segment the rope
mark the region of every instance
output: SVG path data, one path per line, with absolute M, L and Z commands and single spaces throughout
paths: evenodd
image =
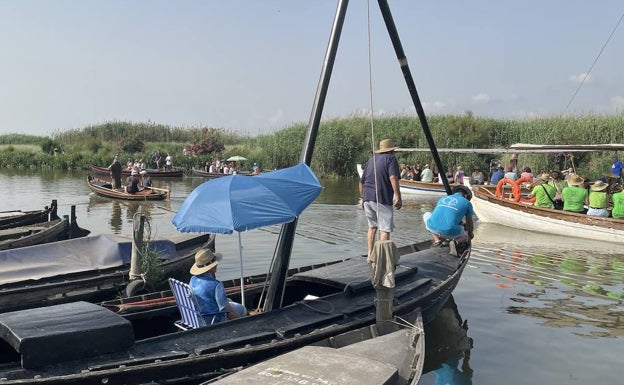
M 583 78 L 576 90 L 573 94 L 570 100 L 563 111 L 562 115 L 565 115 L 573 101 L 579 92 L 584 83 L 589 76 L 594 67 L 607 45 L 618 28 L 620 24 L 624 18 L 624 12 L 623 12 L 611 33 L 603 45 L 598 54 L 591 65 L 589 69 Z
M 371 23 L 370 0 L 367 0 L 367 38 L 368 58 L 369 90 L 369 116 L 371 132 L 371 150 L 372 156 L 375 191 L 376 203 L 377 221 L 379 221 L 379 198 L 377 174 L 375 146 L 376 141 L 374 131 L 373 101 L 372 71 L 371 36 Z M 380 238 L 380 232 L 377 232 L 375 237 Z

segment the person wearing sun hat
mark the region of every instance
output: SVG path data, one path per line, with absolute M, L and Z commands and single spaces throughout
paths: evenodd
M 233 319 L 241 317 L 248 314 L 244 306 L 228 299 L 222 282 L 216 279 L 216 270 L 222 258 L 221 254 L 212 252 L 210 249 L 200 249 L 195 256 L 195 262 L 190 270 L 192 276 L 188 284 L 197 298 L 202 313 L 208 313 L 227 312 L 225 316 L 217 316 L 213 323 L 221 322 L 226 319 Z M 212 315 L 206 320 L 209 325 L 212 321 Z
M 554 186 L 548 183 L 550 179 L 550 175 L 547 173 L 541 173 L 540 180 L 536 183 L 531 192 L 531 196 L 536 198 L 533 206 L 539 207 L 548 208 L 553 208 L 555 193 L 556 195 L 556 190 Z
M 607 209 L 608 204 L 608 200 L 607 191 L 608 184 L 601 180 L 597 180 L 590 186 L 589 199 L 589 207 L 587 211 L 587 215 L 591 215 L 605 217 L 609 217 L 609 212 Z
M 577 174 L 573 174 L 567 179 L 568 186 L 562 190 L 562 199 L 564 203 L 563 210 L 578 213 L 585 213 L 586 211 L 585 207 L 588 203 L 588 191 L 583 187 L 584 179 Z
M 126 182 L 126 192 L 132 194 L 136 194 L 139 190 L 140 179 L 138 176 L 138 172 L 136 169 L 132 169 L 131 174 L 127 179 Z
M 425 164 L 422 171 L 421 176 L 421 181 L 424 182 L 429 182 L 429 183 L 433 182 L 433 172 L 430 168 L 429 164 Z
M 359 190 L 362 201 L 362 209 L 364 210 L 368 225 L 367 240 L 368 256 L 372 252 L 378 229 L 380 232 L 380 240 L 390 240 L 390 232 L 394 231 L 393 208 L 400 209 L 402 205 L 402 199 L 399 186 L 400 170 L 398 162 L 394 154 L 396 147 L 391 139 L 384 139 L 380 141 L 379 148 L 366 164 L 359 183 Z

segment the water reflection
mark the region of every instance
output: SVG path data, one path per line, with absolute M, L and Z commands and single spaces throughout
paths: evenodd
M 470 366 L 470 355 L 474 343 L 472 338 L 468 336 L 468 322 L 462 319 L 452 295 L 449 300 L 431 323 L 425 327 L 426 352 L 423 373 L 430 373 L 421 379 L 422 384 L 433 379 L 435 384 L 461 385 L 466 384 L 472 384 L 473 370 Z
M 471 263 L 479 268 L 483 274 L 489 276 L 495 286 L 506 293 L 513 304 L 505 308 L 509 314 L 522 315 L 539 319 L 544 326 L 559 328 L 572 328 L 575 335 L 587 337 L 616 337 L 624 335 L 620 319 L 624 307 L 622 303 L 624 296 L 624 254 L 612 252 L 618 247 L 607 243 L 548 236 L 543 239 L 536 233 L 509 230 L 506 236 L 497 237 L 495 231 L 501 230 L 481 223 L 478 229 L 481 233 L 473 247 Z M 524 241 L 518 243 L 511 238 L 521 237 Z M 488 231 L 487 237 L 483 236 Z

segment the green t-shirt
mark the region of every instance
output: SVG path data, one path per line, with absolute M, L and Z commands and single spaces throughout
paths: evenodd
M 570 186 L 563 189 L 562 194 L 562 198 L 564 202 L 564 206 L 563 210 L 567 211 L 578 212 L 584 212 L 584 203 L 588 197 L 588 193 L 586 189 L 582 187 L 574 186 Z
M 589 196 L 589 206 L 595 208 L 607 208 L 607 196 L 606 191 L 590 191 Z
M 536 186 L 532 189 L 531 193 L 536 199 L 534 203 L 534 206 L 547 208 L 551 208 L 553 204 L 552 200 L 554 199 L 556 191 L 555 187 L 549 184 L 543 183 Z M 548 196 L 546 193 L 547 190 Z M 550 197 L 549 199 L 548 194 Z
M 613 204 L 612 213 L 612 217 L 615 218 L 624 218 L 624 192 L 620 192 L 612 195 Z

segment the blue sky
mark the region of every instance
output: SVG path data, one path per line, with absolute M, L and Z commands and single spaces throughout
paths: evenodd
M 295 122 L 308 122 L 337 2 L 333 0 L 175 0 L 92 1 L 70 0 L 0 0 L 0 132 L 45 135 L 113 120 L 160 123 L 183 127 L 210 126 L 252 135 L 275 131 Z M 429 115 L 473 111 L 475 115 L 518 119 L 561 115 L 624 11 L 624 2 L 611 0 L 443 1 L 397 0 L 389 2 L 425 112 Z M 367 1 L 351 0 L 323 115 L 325 119 L 364 113 L 370 109 L 367 21 Z M 624 25 L 619 26 L 568 110 L 575 115 L 624 113 Z M 376 2 L 371 0 L 372 105 L 375 114 L 415 114 Z

